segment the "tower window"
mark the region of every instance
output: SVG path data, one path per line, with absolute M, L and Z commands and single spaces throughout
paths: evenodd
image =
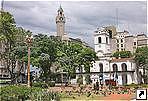
M 100 69 L 100 73 L 103 73 L 103 64 L 101 62 L 99 65 Z
M 106 42 L 108 45 L 108 37 L 106 37 Z
M 117 64 L 113 64 L 113 72 L 117 72 L 118 71 L 118 67 Z
M 62 12 L 60 12 L 60 15 L 62 15 Z
M 121 39 L 121 44 L 123 41 L 123 39 Z
M 101 37 L 98 37 L 98 43 L 101 43 Z
M 117 38 L 117 43 L 119 43 L 119 40 Z
M 111 39 L 112 37 L 112 30 L 108 30 L 109 36 Z
M 134 42 L 134 45 L 136 45 L 136 42 Z
M 60 20 L 63 20 L 63 17 L 60 17 Z
M 123 44 L 121 44 L 121 47 L 123 47 Z

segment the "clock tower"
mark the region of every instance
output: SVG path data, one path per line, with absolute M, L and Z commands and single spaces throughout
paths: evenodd
M 61 6 L 60 7 L 58 10 L 58 16 L 57 14 L 56 18 L 57 32 L 57 36 L 61 37 L 61 39 L 64 35 L 65 31 L 65 19 L 64 12 Z

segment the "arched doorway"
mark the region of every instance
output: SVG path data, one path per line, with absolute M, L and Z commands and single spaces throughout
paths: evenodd
M 103 74 L 103 64 L 101 62 L 99 65 L 100 69 L 100 73 Z
M 117 74 L 118 68 L 117 64 L 113 64 L 112 68 L 113 66 L 113 77 L 117 80 L 118 79 L 118 75 Z
M 103 86 L 103 64 L 101 63 L 99 64 L 100 70 L 100 76 L 99 74 L 100 85 Z
M 122 65 L 121 63 L 122 71 L 123 71 L 122 76 L 122 83 L 123 85 L 127 84 L 127 66 L 124 62 Z
M 118 71 L 118 67 L 117 64 L 113 64 L 113 72 L 117 72 Z

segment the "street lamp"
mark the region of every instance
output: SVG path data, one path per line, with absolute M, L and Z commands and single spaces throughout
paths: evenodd
M 28 66 L 27 71 L 28 75 L 28 79 L 27 84 L 29 88 L 30 86 L 30 49 L 33 37 L 34 36 L 28 36 L 27 34 L 26 39 L 26 41 L 28 45 Z

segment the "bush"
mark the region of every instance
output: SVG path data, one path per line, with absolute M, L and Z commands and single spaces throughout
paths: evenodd
M 148 88 L 148 84 L 141 84 L 142 87 Z
M 129 87 L 135 88 L 140 87 L 146 87 L 147 89 L 148 85 L 146 84 L 137 84 L 131 83 L 133 84 L 126 85 L 124 86 Z
M 36 92 L 40 91 L 42 89 L 38 88 L 29 88 L 25 86 L 4 86 L 6 87 L 1 87 L 1 93 L 0 91 L 1 101 L 7 101 L 5 100 L 10 101 L 18 101 L 20 99 L 25 100 L 30 98 L 30 94 Z
M 92 82 L 92 81 L 90 77 L 90 75 L 86 75 L 85 79 L 86 83 L 87 84 L 93 83 Z
M 21 101 L 29 100 L 34 101 L 38 100 L 45 101 L 51 101 L 51 99 L 55 99 L 55 101 L 59 101 L 60 99 L 59 95 L 57 94 L 59 93 L 48 92 L 47 90 L 43 90 L 42 88 L 33 87 L 29 87 L 29 88 L 25 86 L 4 86 L 6 87 L 1 87 L 1 90 L 0 95 L 1 101 L 18 101 L 23 100 Z
M 80 86 L 80 84 L 83 84 L 83 76 L 81 75 L 80 74 L 77 80 L 77 82 Z
M 37 83 L 32 83 L 33 88 L 34 87 L 47 88 L 48 88 L 48 84 L 47 83 L 39 82 L 35 82 Z
M 53 81 L 49 81 L 48 84 L 48 86 L 53 87 L 55 86 L 55 82 Z

